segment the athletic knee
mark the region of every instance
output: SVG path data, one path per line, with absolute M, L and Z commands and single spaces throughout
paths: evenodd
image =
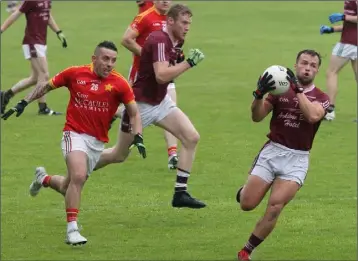
M 49 73 L 47 72 L 42 72 L 38 74 L 37 79 L 38 82 L 44 82 L 49 80 Z
M 87 175 L 86 173 L 76 172 L 71 175 L 71 178 L 70 183 L 75 184 L 77 186 L 82 187 L 86 181 L 87 179 Z M 67 190 L 68 185 L 64 185 L 63 188 L 65 188 Z
M 194 147 L 196 146 L 200 139 L 200 137 L 199 133 L 195 130 L 188 132 L 185 138 L 185 142 L 184 140 L 183 145 Z
M 250 211 L 255 209 L 259 203 L 259 201 L 253 196 L 248 195 L 244 193 L 244 190 L 241 190 L 239 196 L 237 196 L 237 200 L 239 197 L 240 201 L 240 206 L 241 210 L 246 211 Z
M 337 70 L 333 68 L 328 68 L 326 71 L 326 77 L 333 77 L 338 75 L 338 70 Z
M 241 210 L 246 211 L 251 211 L 253 210 L 257 207 L 258 203 L 253 200 L 248 199 L 244 197 L 242 197 L 240 202 L 240 206 Z
M 269 215 L 269 219 L 272 220 L 276 219 L 280 214 L 283 208 L 284 208 L 284 204 L 278 203 L 269 203 L 267 211 L 268 215 Z
M 29 86 L 30 85 L 35 85 L 36 84 L 38 80 L 37 76 L 33 75 L 31 75 L 28 79 Z

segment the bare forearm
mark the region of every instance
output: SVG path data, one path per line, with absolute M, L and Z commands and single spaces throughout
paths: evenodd
M 335 26 L 332 26 L 334 32 L 342 32 L 343 26 L 344 25 L 339 25 Z
M 60 30 L 54 19 L 52 15 L 50 14 L 49 22 L 48 25 L 51 29 L 53 32 L 57 33 L 59 30 L 60 32 Z
M 44 82 L 40 83 L 26 96 L 24 100 L 30 103 L 35 100 L 36 100 L 44 95 L 50 91 L 54 89 L 53 88 L 48 82 Z
M 158 83 L 167 83 L 173 80 L 183 73 L 187 70 L 191 68 L 188 62 L 183 62 L 173 66 L 165 67 L 163 70 L 156 75 L 156 80 L 157 78 Z
M 358 23 L 358 19 L 357 21 L 358 17 L 357 16 L 345 15 L 345 21 L 347 22 L 354 23 Z
M 320 112 L 316 106 L 310 101 L 308 99 L 304 94 L 300 93 L 298 93 L 297 96 L 299 104 L 299 107 L 305 119 L 309 122 L 315 122 L 319 120 L 320 120 Z
M 142 48 L 138 45 L 134 39 L 127 39 L 122 41 L 122 45 L 127 49 L 136 55 L 139 56 L 141 55 L 141 50 Z
M 264 101 L 263 99 L 259 100 L 258 99 L 254 99 L 251 106 L 251 115 L 252 121 L 256 122 L 260 122 L 261 121 L 265 118 L 267 114 L 265 110 Z
M 135 115 L 130 116 L 130 122 L 132 126 L 133 132 L 133 134 L 138 134 L 138 133 L 142 134 L 142 124 L 140 114 L 138 111 Z
M 13 12 L 5 21 L 2 25 L 1 28 L 1 32 L 3 32 L 9 28 L 20 16 L 22 13 L 18 10 L 17 10 Z

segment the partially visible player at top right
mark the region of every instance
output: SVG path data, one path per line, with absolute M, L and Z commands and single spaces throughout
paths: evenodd
M 320 34 L 328 34 L 336 32 L 341 32 L 341 36 L 340 40 L 333 49 L 331 57 L 326 76 L 326 80 L 327 90 L 331 105 L 325 117 L 325 119 L 330 121 L 335 119 L 335 105 L 338 88 L 338 73 L 350 60 L 356 81 L 358 81 L 357 52 L 357 0 L 349 0 L 344 2 L 344 13 L 334 13 L 329 16 L 329 19 L 332 24 L 338 22 L 343 21 L 343 25 L 333 26 L 328 26 L 324 25 L 320 27 Z

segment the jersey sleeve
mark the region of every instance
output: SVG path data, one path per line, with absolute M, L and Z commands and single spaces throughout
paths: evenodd
M 323 94 L 318 97 L 317 98 L 316 102 L 320 103 L 324 110 L 327 111 L 327 110 L 330 105 L 330 103 L 328 95 L 324 93 L 321 93 Z
M 167 39 L 165 37 L 156 35 L 157 36 L 152 37 L 150 41 L 151 48 L 152 52 L 152 63 L 159 62 L 163 62 L 168 61 L 169 63 L 170 49 Z
M 271 95 L 273 94 L 268 94 L 268 95 L 265 100 L 266 101 L 273 105 L 274 107 L 277 102 L 277 96 Z
M 32 6 L 32 2 L 30 1 L 23 1 L 20 7 L 19 6 L 19 11 L 22 13 L 27 13 L 31 10 Z
M 124 104 L 129 104 L 135 101 L 135 97 L 132 89 L 128 82 L 128 81 L 123 78 L 121 79 L 119 79 L 119 92 L 120 102 Z
M 64 86 L 69 87 L 71 80 L 72 77 L 75 72 L 75 67 L 70 67 L 66 69 L 57 74 L 49 80 L 49 84 L 54 88 L 58 88 Z
M 143 34 L 146 29 L 146 21 L 145 17 L 144 17 L 140 15 L 136 16 L 130 25 L 131 28 L 135 31 L 136 31 L 138 36 L 142 34 Z

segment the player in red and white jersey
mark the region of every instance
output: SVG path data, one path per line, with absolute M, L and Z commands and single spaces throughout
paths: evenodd
M 170 82 L 191 68 L 199 64 L 204 58 L 203 53 L 197 49 L 191 49 L 185 62 L 177 63 L 178 53 L 175 47 L 176 43 L 183 41 L 190 28 L 192 12 L 186 5 L 176 4 L 169 9 L 167 16 L 167 29 L 165 30 L 152 32 L 145 42 L 141 53 L 138 78 L 132 86 L 141 116 L 143 127 L 153 124 L 166 130 L 176 137 L 181 141 L 181 145 L 172 205 L 174 207 L 204 208 L 206 204 L 194 198 L 187 192 L 188 182 L 192 166 L 194 162 L 196 148 L 199 140 L 199 134 L 188 117 L 180 110 L 167 94 L 167 88 Z M 109 164 L 123 162 L 127 156 L 127 152 L 117 148 L 124 144 L 130 145 L 131 140 L 128 136 L 131 131 L 129 119 L 125 109 L 122 119 L 121 129 L 117 143 L 113 148 L 105 150 L 96 167 L 99 169 Z
M 92 57 L 92 64 L 84 66 L 76 66 L 70 67 L 56 75 L 47 83 L 41 83 L 24 99 L 2 116 L 5 120 L 15 112 L 20 115 L 28 104 L 48 92 L 63 86 L 67 87 L 70 93 L 70 99 L 67 110 L 66 122 L 63 131 L 62 150 L 67 166 L 67 176 L 48 175 L 44 167 L 37 167 L 34 180 L 30 186 L 30 196 L 36 196 L 42 187 L 49 187 L 65 196 L 65 202 L 67 218 L 67 236 L 66 243 L 71 245 L 84 244 L 88 241 L 78 232 L 77 217 L 79 210 L 81 194 L 82 189 L 88 177 L 95 167 L 104 149 L 104 144 L 108 142 L 108 132 L 110 121 L 117 109 L 119 104 L 123 103 L 130 116 L 133 128 L 132 141 L 129 145 L 137 146 L 141 155 L 145 158 L 146 154 L 142 136 L 142 124 L 132 89 L 126 79 L 114 70 L 117 58 L 117 48 L 112 42 L 104 41 L 97 46 Z M 129 150 L 129 146 L 121 149 Z
M 132 85 L 138 77 L 138 70 L 139 68 L 141 51 L 145 41 L 152 32 L 159 30 L 163 30 L 166 26 L 166 14 L 171 4 L 171 1 L 154 1 L 154 5 L 150 8 L 136 16 L 124 34 L 122 41 L 123 46 L 133 53 L 133 61 L 129 75 L 129 81 Z M 164 137 L 167 145 L 168 161 L 168 169 L 176 169 L 178 161 L 177 152 L 177 139 L 167 131 L 164 131 Z M 168 86 L 168 93 L 172 100 L 176 103 L 177 99 L 176 91 L 174 82 L 171 82 Z M 184 42 L 180 42 L 177 47 L 180 51 Z M 118 117 L 121 117 L 122 110 L 120 109 L 117 114 Z
M 153 4 L 153 1 L 150 1 L 143 0 L 139 1 L 136 1 L 137 4 L 139 9 L 138 13 L 140 13 L 144 12 L 153 6 L 154 2 Z
M 32 86 L 36 85 L 37 82 L 43 82 L 48 81 L 49 76 L 47 58 L 46 60 L 47 44 L 47 30 L 48 26 L 54 31 L 64 47 L 67 47 L 67 42 L 64 35 L 56 23 L 51 13 L 51 0 L 45 0 L 43 1 L 23 1 L 21 4 L 5 21 L 1 27 L 1 35 L 24 13 L 26 17 L 26 26 L 25 33 L 22 44 L 25 59 L 29 60 L 31 64 L 31 73 L 29 77 L 21 80 L 8 90 L 0 93 L 1 105 L 1 113 L 3 113 L 11 98 L 16 94 Z M 60 113 L 53 111 L 47 106 L 45 96 L 39 98 L 38 102 L 39 110 L 39 115 L 59 115 Z
M 287 93 L 279 96 L 268 95 L 266 99 L 262 97 L 270 91 L 274 82 L 271 75 L 266 74 L 258 80 L 257 89 L 254 93 L 255 98 L 251 107 L 251 114 L 253 122 L 260 122 L 272 112 L 268 140 L 255 159 L 246 184 L 237 192 L 237 200 L 244 211 L 254 210 L 260 203 L 270 188 L 271 190 L 266 211 L 264 215 L 257 224 L 249 239 L 238 255 L 238 260 L 250 260 L 250 254 L 271 232 L 274 228 L 279 216 L 283 209 L 295 196 L 304 183 L 309 165 L 309 154 L 316 134 L 330 104 L 328 95 L 316 87 L 313 82 L 321 64 L 321 57 L 315 50 L 304 50 L 299 52 L 296 58 L 295 70 L 296 76 L 289 68 L 287 78 L 291 83 L 291 87 Z
M 328 34 L 336 32 L 341 32 L 340 40 L 333 49 L 326 75 L 326 83 L 331 104 L 329 111 L 325 117 L 326 120 L 335 120 L 335 108 L 336 98 L 338 91 L 338 75 L 342 68 L 343 68 L 350 60 L 356 81 L 358 82 L 357 44 L 357 24 L 358 20 L 357 15 L 357 0 L 348 0 L 344 2 L 344 13 L 334 13 L 329 16 L 330 23 L 334 23 L 343 21 L 343 25 L 333 26 L 321 26 L 320 30 L 321 34 Z

